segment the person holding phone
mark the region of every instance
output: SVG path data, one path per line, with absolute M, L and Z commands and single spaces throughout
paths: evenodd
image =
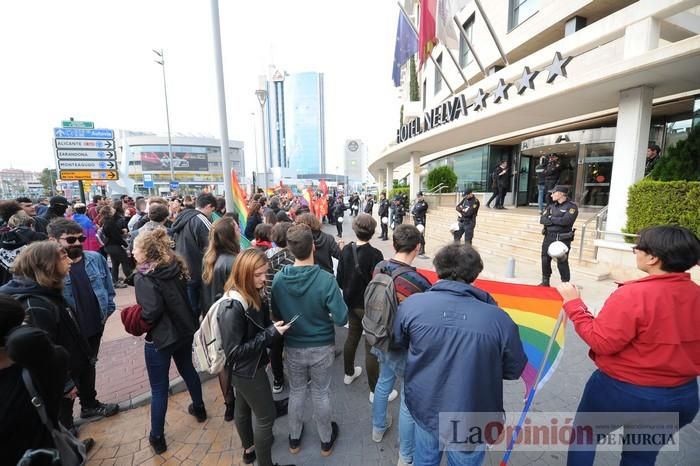
M 230 369 L 231 382 L 236 391 L 236 401 L 234 415 L 234 420 L 243 448 L 243 463 L 252 464 L 257 459 L 260 466 L 272 466 L 271 449 L 273 440 L 272 429 L 277 412 L 265 368 L 269 361 L 267 349 L 290 328 L 290 324 L 286 324 L 282 321 L 271 322 L 267 300 L 264 291 L 268 266 L 268 260 L 263 252 L 254 248 L 249 248 L 238 255 L 224 288 L 226 294 L 234 290 L 241 295 L 245 304 L 238 300 L 232 300 L 232 304 L 220 310 L 218 316 L 224 350 L 227 357 L 227 365 Z M 252 422 L 252 414 L 256 415 L 256 426 Z

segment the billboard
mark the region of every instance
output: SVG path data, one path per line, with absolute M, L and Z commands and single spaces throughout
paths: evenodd
M 173 152 L 173 165 L 174 171 L 205 172 L 209 171 L 208 161 L 208 157 L 206 153 L 179 152 Z M 140 156 L 142 171 L 170 171 L 170 160 L 168 152 L 160 152 L 152 151 L 150 152 L 141 152 Z

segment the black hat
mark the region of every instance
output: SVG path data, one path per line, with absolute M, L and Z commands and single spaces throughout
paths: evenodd
M 465 190 L 464 193 L 465 196 L 473 193 L 473 189 L 469 188 Z
M 569 187 L 562 185 L 556 185 L 554 188 L 548 191 L 549 193 L 560 192 L 568 196 L 569 192 Z
M 53 196 L 52 198 L 51 196 L 49 203 L 51 206 L 58 205 L 62 205 L 67 207 L 69 205 L 68 201 L 65 197 L 61 196 Z
M 417 194 L 418 198 L 419 197 L 423 196 L 423 192 L 421 191 L 420 190 Z

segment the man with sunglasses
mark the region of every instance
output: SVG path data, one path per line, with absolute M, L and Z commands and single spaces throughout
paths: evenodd
M 72 220 L 58 217 L 49 224 L 47 230 L 50 240 L 58 242 L 66 251 L 72 262 L 69 275 L 66 277 L 63 292 L 65 299 L 74 310 L 79 329 L 90 346 L 91 365 L 79 378 L 77 382 L 81 408 L 81 418 L 89 418 L 99 416 L 107 417 L 116 414 L 119 409 L 119 405 L 101 403 L 96 398 L 95 381 L 96 375 L 95 366 L 106 319 L 115 311 L 115 292 L 106 260 L 100 253 L 83 250 L 83 244 L 87 239 L 80 224 Z

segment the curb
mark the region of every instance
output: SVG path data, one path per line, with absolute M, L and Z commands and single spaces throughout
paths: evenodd
M 150 390 L 149 391 L 135 397 L 131 397 L 127 400 L 118 402 L 119 408 L 119 413 L 123 412 L 150 404 L 152 396 Z M 181 392 L 187 389 L 186 385 L 182 377 L 178 376 L 169 382 L 168 396 L 170 396 Z M 103 417 L 99 417 L 84 419 L 78 417 L 74 421 L 75 425 L 78 426 L 103 419 Z M 213 375 L 206 372 L 200 372 L 199 375 L 200 382 L 203 383 L 217 377 L 217 375 Z

